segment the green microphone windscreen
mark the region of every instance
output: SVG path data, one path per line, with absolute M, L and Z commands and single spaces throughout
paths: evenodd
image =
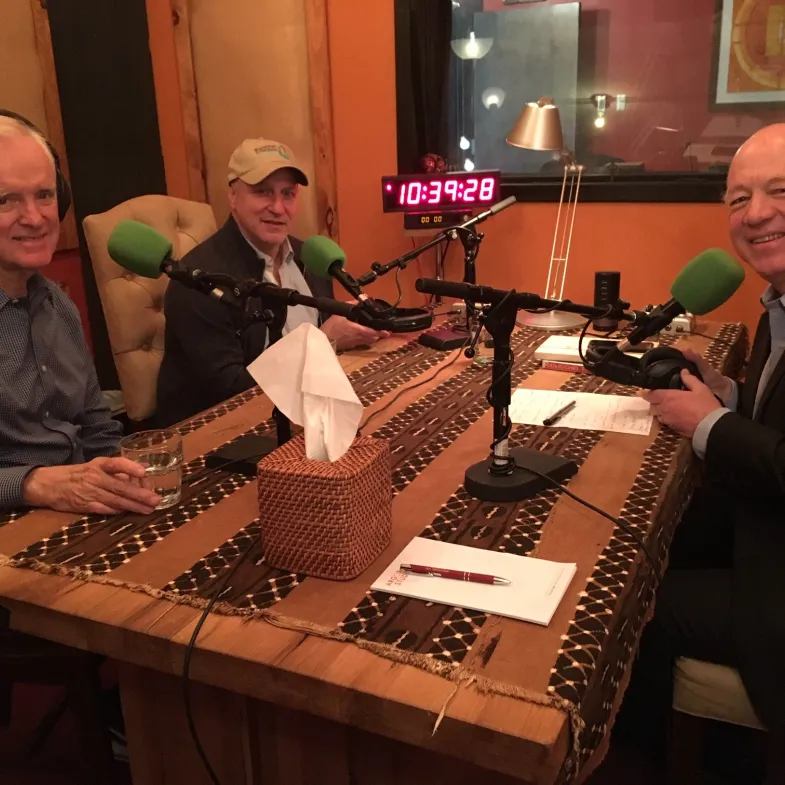
M 161 275 L 161 265 L 171 254 L 172 244 L 166 237 L 145 224 L 130 219 L 118 223 L 110 236 L 107 247 L 110 257 L 123 268 L 140 276 L 155 279 Z
M 329 269 L 333 263 L 339 262 L 341 267 L 345 266 L 346 254 L 335 242 L 328 238 L 320 235 L 316 235 L 308 238 L 303 245 L 301 253 L 301 259 L 306 269 L 313 274 L 323 278 L 330 278 Z
M 698 315 L 704 315 L 714 310 L 725 302 L 737 291 L 745 277 L 745 271 L 741 264 L 723 249 L 712 248 L 705 251 L 698 255 L 683 268 L 672 284 L 670 291 L 673 298 L 684 307 L 686 311 Z

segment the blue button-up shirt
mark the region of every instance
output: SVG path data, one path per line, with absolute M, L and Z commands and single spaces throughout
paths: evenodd
M 782 296 L 770 285 L 761 297 L 761 303 L 768 313 L 771 336 L 771 352 L 763 371 L 758 385 L 754 407 L 754 413 L 756 413 L 762 396 L 771 377 L 785 351 L 785 295 Z M 735 411 L 738 405 L 738 386 L 733 382 L 732 393 L 727 406 L 713 411 L 700 422 L 693 436 L 692 442 L 694 451 L 700 458 L 704 459 L 710 430 L 719 419 L 730 411 Z
M 98 456 L 111 455 L 116 451 L 122 430 L 120 423 L 112 419 L 108 410 L 103 404 L 93 363 L 86 346 L 77 309 L 57 285 L 36 274 L 29 279 L 26 297 L 12 298 L 0 289 L 0 511 L 23 506 L 23 482 L 34 467 L 81 463 Z

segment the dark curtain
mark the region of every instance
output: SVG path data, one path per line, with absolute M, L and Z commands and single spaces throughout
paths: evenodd
M 103 212 L 132 197 L 147 194 L 166 194 L 166 185 L 158 122 L 145 0 L 48 0 L 47 4 L 67 152 L 82 261 L 82 266 L 97 374 L 103 389 L 118 389 L 117 376 L 94 275 L 82 228 L 82 221 L 86 215 Z
M 398 137 L 398 161 L 399 173 L 413 173 L 420 170 L 419 161 L 424 155 L 431 153 L 447 158 L 448 108 L 448 93 L 452 30 L 452 0 L 395 0 L 396 70 Z

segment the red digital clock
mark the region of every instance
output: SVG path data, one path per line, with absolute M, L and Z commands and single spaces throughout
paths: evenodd
M 490 205 L 499 201 L 500 179 L 500 171 L 477 171 L 434 174 L 383 176 L 382 181 L 383 212 L 406 212 L 417 213 L 461 209 Z

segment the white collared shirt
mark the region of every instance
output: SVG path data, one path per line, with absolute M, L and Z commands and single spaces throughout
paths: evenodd
M 280 287 L 293 289 L 307 296 L 313 296 L 310 288 L 294 259 L 294 252 L 287 236 L 280 250 L 283 261 L 279 269 Z M 309 323 L 315 326 L 319 326 L 319 315 L 317 310 L 311 307 L 298 305 L 288 307 L 286 321 L 281 334 L 286 335 L 304 323 Z M 274 272 L 274 259 L 261 251 L 243 235 L 265 266 L 263 280 L 268 283 L 279 285 Z M 269 342 L 269 335 L 266 339 L 265 348 Z

